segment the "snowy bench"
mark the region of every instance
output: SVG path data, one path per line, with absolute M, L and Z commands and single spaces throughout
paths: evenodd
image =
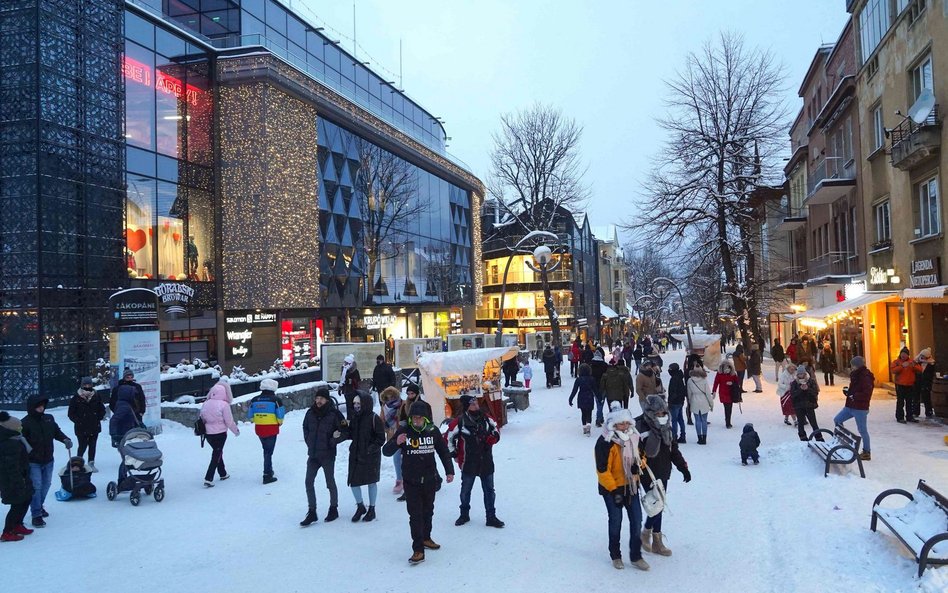
M 892 489 L 884 491 L 877 496 L 873 504 L 870 530 L 876 531 L 877 520 L 881 520 L 913 554 L 915 560 L 919 563 L 918 576 L 921 577 L 927 565 L 948 565 L 948 499 L 926 484 L 925 480 L 919 480 L 918 487 L 914 494 L 900 489 Z M 895 494 L 905 496 L 910 502 L 903 507 L 896 509 L 880 508 L 879 504 L 887 497 Z M 939 557 L 932 558 L 933 553 Z
M 824 477 L 828 476 L 831 464 L 847 464 L 857 463 L 861 477 L 866 477 L 863 465 L 858 453 L 861 438 L 842 426 L 836 426 L 833 432 L 826 429 L 821 429 L 812 433 L 808 439 L 810 448 L 816 452 L 825 463 Z M 814 440 L 814 436 L 825 432 L 829 437 L 829 441 L 822 441 Z

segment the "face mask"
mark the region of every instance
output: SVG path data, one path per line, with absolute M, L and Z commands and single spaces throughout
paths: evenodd
M 662 417 L 657 417 L 656 419 L 659 425 L 667 425 L 669 420 L 669 416 L 664 416 Z
M 628 431 L 622 431 L 616 430 L 615 433 L 619 438 L 621 440 L 624 442 L 628 441 L 631 437 L 631 436 Z

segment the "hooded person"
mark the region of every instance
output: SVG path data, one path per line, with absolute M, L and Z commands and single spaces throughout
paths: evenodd
M 572 407 L 578 395 L 578 406 L 581 412 L 581 420 L 583 427 L 583 433 L 587 436 L 591 436 L 591 425 L 592 411 L 595 405 L 598 390 L 592 378 L 591 370 L 589 365 L 583 363 L 579 365 L 575 381 L 569 397 L 569 405 Z
M 761 380 L 762 370 L 762 356 L 758 342 L 752 342 L 750 346 L 750 354 L 747 360 L 747 373 L 755 383 L 754 393 L 762 393 L 762 384 Z
M 644 408 L 648 396 L 655 394 L 660 395 L 664 394 L 664 388 L 661 381 L 660 374 L 660 369 L 653 364 L 651 360 L 644 360 L 635 381 L 635 390 L 640 402 L 640 407 Z
M 798 435 L 801 441 L 809 441 L 805 429 L 806 422 L 809 422 L 813 430 L 813 438 L 818 441 L 824 441 L 823 437 L 819 430 L 815 412 L 818 407 L 818 400 L 819 388 L 815 378 L 810 375 L 801 365 L 797 371 L 795 380 L 791 383 L 790 394 L 797 420 Z
M 339 392 L 343 395 L 346 405 L 346 418 L 351 419 L 352 402 L 354 398 L 359 391 L 361 386 L 361 377 L 354 354 L 348 354 L 344 359 L 339 386 Z
M 559 362 L 557 356 L 551 347 L 548 344 L 543 351 L 542 360 L 546 377 L 546 388 L 552 388 L 556 383 L 556 375 L 559 368 Z
M 743 429 L 739 444 L 742 465 L 747 465 L 747 460 L 752 459 L 755 465 L 759 463 L 759 456 L 758 449 L 760 445 L 760 439 L 758 433 L 756 432 L 752 423 L 746 423 Z
M 306 527 L 317 521 L 316 509 L 317 505 L 314 483 L 320 469 L 323 470 L 326 485 L 330 495 L 330 507 L 325 522 L 331 522 L 338 518 L 338 493 L 334 473 L 337 445 L 346 438 L 342 432 L 347 429 L 347 423 L 337 408 L 328 388 L 322 386 L 316 392 L 312 406 L 307 410 L 303 422 L 303 437 L 308 452 L 305 484 L 308 506 L 308 513 L 300 525 Z
M 255 432 L 259 439 L 263 450 L 263 484 L 269 484 L 277 481 L 273 471 L 272 458 L 276 443 L 285 415 L 285 408 L 283 402 L 276 394 L 279 385 L 276 380 L 268 378 L 260 382 L 260 394 L 251 399 L 247 411 L 247 419 L 254 424 Z
M 223 451 L 227 437 L 227 431 L 230 430 L 235 436 L 239 436 L 240 432 L 234 419 L 231 408 L 232 396 L 228 380 L 222 376 L 216 384 L 209 390 L 207 398 L 201 408 L 200 416 L 205 424 L 205 438 L 211 449 L 211 458 L 204 479 L 204 486 L 208 488 L 213 487 L 213 478 L 216 471 L 222 481 L 230 477 L 226 470 L 223 455 Z
M 867 421 L 869 412 L 870 402 L 874 388 L 875 377 L 866 366 L 865 359 L 861 356 L 854 356 L 851 361 L 850 385 L 843 391 L 847 398 L 844 407 L 834 418 L 834 425 L 843 426 L 846 420 L 855 419 L 857 428 L 861 438 L 862 451 L 860 455 L 861 460 L 866 461 L 871 460 L 871 447 Z
M 686 443 L 685 425 L 683 412 L 687 397 L 687 388 L 684 373 L 677 363 L 671 363 L 668 368 L 669 377 L 669 384 L 667 393 L 669 410 L 672 425 L 673 435 L 680 444 Z
M 145 413 L 146 407 L 146 402 L 143 389 L 134 379 L 134 373 L 131 368 L 126 368 L 123 373 L 123 377 L 112 390 L 110 396 L 109 407 L 110 411 L 114 413 L 117 411 L 119 403 L 123 401 L 129 404 L 130 409 L 136 416 L 137 421 L 136 424 L 140 424 Z
M 88 463 L 93 473 L 98 471 L 95 467 L 96 446 L 101 427 L 101 422 L 105 417 L 106 412 L 104 404 L 93 388 L 93 382 L 91 377 L 83 377 L 80 383 L 80 387 L 70 401 L 68 409 L 68 416 L 74 425 L 74 430 L 78 443 L 77 455 L 83 458 L 88 448 Z
M 460 514 L 454 525 L 460 526 L 470 521 L 470 501 L 475 480 L 479 479 L 482 487 L 487 527 L 503 528 L 505 523 L 497 518 L 495 505 L 494 472 L 495 468 L 492 449 L 500 441 L 500 433 L 496 422 L 481 407 L 477 397 L 466 395 L 460 397 L 461 413 L 450 422 L 445 438 L 449 451 L 456 461 L 461 472 Z
M 630 525 L 629 551 L 631 564 L 641 570 L 648 570 L 649 566 L 642 556 L 642 540 L 640 533 L 642 518 L 642 510 L 639 499 L 638 488 L 640 479 L 639 456 L 640 438 L 633 425 L 634 421 L 628 409 L 620 408 L 608 414 L 602 434 L 597 441 L 594 450 L 599 492 L 607 509 L 609 553 L 616 570 L 624 568 L 621 551 L 621 527 L 623 514 L 627 515 Z
M 667 403 L 661 395 L 651 395 L 646 398 L 643 414 L 636 419 L 636 428 L 641 436 L 639 448 L 645 463 L 650 469 L 656 480 L 660 481 L 663 489 L 667 497 L 667 488 L 673 464 L 681 473 L 685 483 L 690 482 L 691 476 L 687 463 L 680 451 L 671 429 Z M 665 556 L 669 556 L 673 553 L 664 544 L 662 537 L 662 511 L 655 515 L 647 518 L 641 536 L 643 550 Z M 653 487 L 652 478 L 647 471 L 642 476 L 642 483 L 646 492 Z
M 600 382 L 603 376 L 610 366 L 605 362 L 604 357 L 601 351 L 598 349 L 593 352 L 590 364 L 591 375 L 596 391 L 596 427 L 602 427 L 604 420 L 603 411 L 605 404 L 605 395 L 600 388 Z
M 739 377 L 731 362 L 725 360 L 720 363 L 713 383 L 712 394 L 717 394 L 719 400 L 722 404 L 724 408 L 726 428 L 732 428 L 731 418 L 734 402 L 740 399 L 740 394 Z
M 380 477 L 381 455 L 381 448 L 385 442 L 385 430 L 381 417 L 373 412 L 373 398 L 368 394 L 360 393 L 353 400 L 353 414 L 347 433 L 350 439 L 347 483 L 350 487 L 357 506 L 351 522 L 370 522 L 376 518 L 375 507 Z M 369 506 L 365 506 L 361 486 L 367 486 Z
M 30 446 L 29 458 L 30 474 L 33 485 L 33 494 L 30 506 L 33 527 L 45 527 L 45 519 L 48 515 L 44 507 L 44 502 L 51 485 L 54 468 L 54 440 L 62 442 L 69 450 L 73 445 L 72 441 L 63 433 L 52 415 L 45 412 L 48 400 L 45 396 L 36 393 L 27 400 L 27 415 L 21 420 L 22 434 Z
M 30 477 L 29 445 L 22 435 L 22 422 L 5 411 L 0 411 L 0 503 L 11 506 L 6 515 L 0 542 L 20 541 L 27 535 L 33 534 L 33 530 L 24 526 L 24 520 L 34 493 L 33 483 Z
M 690 408 L 694 416 L 694 423 L 698 445 L 707 445 L 708 414 L 713 410 L 714 393 L 712 393 L 707 380 L 707 374 L 703 366 L 697 365 L 690 370 L 687 386 L 687 395 Z
M 376 365 L 373 371 L 372 382 L 373 387 L 379 394 L 387 388 L 395 386 L 397 382 L 396 374 L 392 365 L 388 363 L 383 355 L 378 355 L 376 359 Z

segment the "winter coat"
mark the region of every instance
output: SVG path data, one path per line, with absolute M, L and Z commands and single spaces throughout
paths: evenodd
M 375 366 L 373 373 L 373 386 L 377 392 L 381 393 L 386 387 L 395 386 L 397 380 L 395 372 L 391 364 L 384 362 Z
M 594 380 L 591 375 L 580 375 L 575 380 L 569 399 L 569 404 L 573 405 L 574 399 L 578 394 L 578 400 L 577 405 L 582 410 L 592 410 L 595 405 L 596 387 Z
M 819 389 L 815 379 L 811 377 L 808 381 L 806 386 L 801 386 L 799 382 L 794 380 L 790 388 L 791 398 L 794 408 L 803 410 L 810 409 L 816 409 L 818 406 L 818 397 Z
M 786 350 L 786 357 L 795 364 L 799 364 L 799 357 L 798 348 L 796 343 L 791 343 Z
M 916 379 L 916 373 L 920 372 L 923 370 L 920 364 L 911 359 L 904 361 L 899 358 L 892 362 L 890 366 L 894 379 L 895 385 L 910 386 L 914 386 Z
M 647 457 L 646 461 L 656 479 L 667 481 L 671 475 L 672 464 L 682 473 L 688 471 L 688 465 L 679 448 L 676 440 L 672 439 L 670 444 L 665 444 L 663 440 L 655 457 Z M 641 456 L 646 457 L 645 448 L 646 441 L 650 433 L 650 428 L 643 415 L 635 418 L 636 428 L 640 435 L 639 448 Z M 651 488 L 651 479 L 647 471 L 641 475 L 642 484 L 646 491 Z
M 558 367 L 557 361 L 557 357 L 553 350 L 548 347 L 543 352 L 542 360 L 544 367 L 545 373 L 551 376 Z
M 350 399 L 361 387 L 361 376 L 359 370 L 353 365 L 346 373 L 344 382 L 339 387 L 339 391 L 347 397 L 347 403 Z
M 575 343 L 570 347 L 569 354 L 569 362 L 579 362 L 581 355 L 580 347 Z
M 739 444 L 741 453 L 750 453 L 756 451 L 760 445 L 760 439 L 758 434 L 754 429 L 752 424 L 747 424 L 744 428 Z
M 845 407 L 857 410 L 868 410 L 874 387 L 875 377 L 867 367 L 861 367 L 854 370 L 850 374 L 850 382 Z
M 133 380 L 127 381 L 122 379 L 112 390 L 110 396 L 109 408 L 114 414 L 117 410 L 118 406 L 118 402 L 123 401 L 127 402 L 140 421 L 145 412 L 146 404 L 144 393 L 141 385 Z
M 652 353 L 647 356 L 648 360 L 654 364 L 660 369 L 663 367 L 663 360 L 657 351 L 653 351 Z
M 587 345 L 583 350 L 581 356 L 581 362 L 588 364 L 593 360 L 594 353 L 591 347 L 587 343 Z
M 20 438 L 20 433 L 5 427 L 0 426 L 0 500 L 4 505 L 23 504 L 29 502 L 33 494 L 33 487 L 29 472 L 29 458 L 26 448 Z
M 608 402 L 620 402 L 623 408 L 627 408 L 632 387 L 632 379 L 629 370 L 624 366 L 615 365 L 617 366 L 610 366 L 600 381 L 600 393 L 604 394 Z
M 676 406 L 684 406 L 687 395 L 687 388 L 685 383 L 683 370 L 677 369 L 673 370 L 669 370 L 670 379 L 669 379 L 667 403 L 669 407 Z
M 239 435 L 239 429 L 234 420 L 230 406 L 230 397 L 224 384 L 219 382 L 210 389 L 207 399 L 202 406 L 200 416 L 204 421 L 207 435 L 214 435 L 226 433 L 229 428 L 235 435 Z
M 747 370 L 747 359 L 743 353 L 733 355 L 733 359 L 735 371 L 739 373 Z
M 93 392 L 89 399 L 83 396 L 84 391 L 80 389 L 70 402 L 68 409 L 68 416 L 74 425 L 74 431 L 77 436 L 92 436 L 101 433 L 101 422 L 104 418 L 106 412 L 104 404 L 98 394 Z
M 441 479 L 436 466 L 435 456 L 439 456 L 446 475 L 454 475 L 454 467 L 447 445 L 438 428 L 433 425 L 430 421 L 426 421 L 422 428 L 417 428 L 411 423 L 398 429 L 393 437 L 386 442 L 382 449 L 384 455 L 390 457 L 400 450 L 402 451 L 402 470 L 404 482 L 415 485 L 437 482 Z M 404 434 L 408 437 L 403 444 L 398 445 L 398 436 Z
M 775 362 L 780 363 L 785 360 L 785 353 L 783 347 L 779 343 L 775 343 L 771 349 L 771 357 Z
M 62 431 L 51 414 L 45 413 L 38 413 L 34 408 L 47 398 L 37 394 L 30 397 L 27 404 L 29 412 L 22 420 L 22 434 L 32 449 L 29 454 L 29 463 L 46 464 L 52 462 L 54 458 L 54 439 L 64 443 L 68 438 Z
M 600 387 L 600 383 L 602 378 L 610 366 L 606 363 L 599 356 L 594 356 L 593 360 L 589 364 L 591 370 L 595 388 L 600 395 L 603 392 L 599 391 Z
M 365 395 L 359 395 L 362 409 L 352 417 L 348 429 L 348 435 L 351 440 L 349 448 L 348 481 L 348 486 L 362 486 L 376 483 L 380 481 L 381 448 L 385 442 L 385 435 L 384 428 L 381 418 L 373 412 L 373 400 L 371 396 Z
M 632 357 L 636 362 L 640 362 L 643 357 L 643 351 L 641 345 L 636 345 L 632 353 Z
M 627 475 L 623 456 L 622 445 L 600 436 L 594 448 L 594 454 L 598 479 L 598 490 L 601 495 L 607 495 L 619 493 L 635 495 L 638 491 L 631 491 L 630 481 L 634 485 L 634 478 Z M 634 476 L 640 475 L 639 466 L 636 462 L 629 468 L 629 472 Z M 634 445 L 638 447 L 639 436 L 636 434 L 631 438 L 635 439 Z
M 712 410 L 713 406 L 714 396 L 709 387 L 706 373 L 702 370 L 696 369 L 692 371 L 687 383 L 687 395 L 690 408 L 692 413 L 701 414 L 707 414 Z
M 308 449 L 308 457 L 324 456 L 335 457 L 337 444 L 349 437 L 343 434 L 344 418 L 333 403 L 327 402 L 320 408 L 314 404 L 306 412 L 303 423 L 303 437 Z M 337 437 L 332 435 L 337 431 L 341 434 Z
M 820 368 L 823 373 L 834 373 L 837 367 L 836 364 L 835 356 L 831 348 L 823 348 L 820 352 L 819 360 Z
M 109 432 L 113 440 L 113 446 L 117 446 L 117 440 L 124 436 L 127 432 L 141 425 L 141 420 L 134 410 L 131 402 L 125 399 L 120 399 L 115 406 L 114 412 L 109 422 Z
M 502 367 L 502 372 L 506 375 L 515 377 L 518 373 L 520 369 L 517 357 L 513 357 L 503 362 Z
M 635 391 L 640 400 L 644 402 L 645 398 L 649 395 L 654 394 L 662 394 L 664 391 L 660 378 L 654 370 L 651 375 L 647 375 L 645 371 L 641 371 L 636 375 L 635 384 Z
M 254 424 L 255 432 L 258 437 L 269 437 L 278 435 L 285 416 L 285 408 L 281 399 L 271 390 L 262 390 L 260 394 L 256 396 L 251 400 L 247 410 L 247 419 Z
M 776 389 L 778 397 L 781 397 L 789 391 L 791 384 L 795 379 L 795 375 L 790 373 L 787 369 L 782 369 L 778 378 L 777 388 Z
M 500 434 L 496 423 L 487 413 L 481 412 L 479 417 L 474 417 L 467 413 L 462 414 L 450 422 L 445 438 L 448 449 L 451 454 L 455 458 L 462 473 L 482 477 L 492 475 L 495 469 L 492 452 L 492 448 L 500 439 Z
M 762 375 L 762 360 L 760 350 L 752 350 L 747 362 L 747 372 L 749 376 Z
M 719 401 L 723 404 L 730 404 L 734 403 L 733 393 L 736 388 L 738 381 L 738 376 L 735 374 L 727 374 L 718 372 L 715 377 L 713 384 L 712 393 L 718 394 Z
M 529 361 L 525 361 L 522 369 L 523 377 L 525 381 L 532 379 L 533 375 L 533 370 L 531 365 L 530 365 Z

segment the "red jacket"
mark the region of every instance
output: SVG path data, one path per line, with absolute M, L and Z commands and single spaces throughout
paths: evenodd
M 795 364 L 799 362 L 799 359 L 797 346 L 795 343 L 791 343 L 787 348 L 785 352 L 786 356 Z
M 717 373 L 713 384 L 712 393 L 717 393 L 719 400 L 722 404 L 729 404 L 733 403 L 732 396 L 732 391 L 738 380 L 737 374 L 727 374 Z
M 903 386 L 914 386 L 916 379 L 916 372 L 922 372 L 923 368 L 915 361 L 911 359 L 904 361 L 900 357 L 891 363 L 890 368 L 893 374 L 895 384 Z M 908 362 L 907 366 L 903 364 Z
M 845 406 L 855 410 L 868 410 L 874 386 L 874 375 L 865 367 L 860 367 L 851 372 L 849 389 Z

